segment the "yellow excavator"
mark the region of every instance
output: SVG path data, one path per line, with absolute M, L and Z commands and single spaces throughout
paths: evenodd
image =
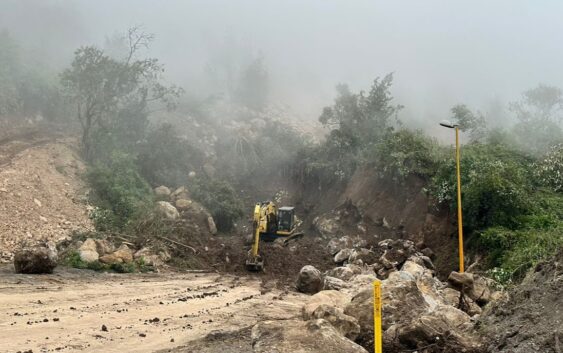
M 250 271 L 262 271 L 264 267 L 264 261 L 259 252 L 259 244 L 260 240 L 269 241 L 273 241 L 279 238 L 284 238 L 284 245 L 289 241 L 303 235 L 303 233 L 296 233 L 295 211 L 293 207 L 282 207 L 278 209 L 274 203 L 270 201 L 256 203 L 254 210 L 253 223 L 253 232 L 254 236 L 252 248 L 249 252 L 246 262 L 246 268 Z

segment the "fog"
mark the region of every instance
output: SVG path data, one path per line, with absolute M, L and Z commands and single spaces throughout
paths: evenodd
M 105 39 L 134 25 L 143 25 L 146 31 L 156 34 L 149 54 L 166 64 L 168 80 L 184 87 L 188 94 L 201 95 L 217 93 L 208 73 L 210 62 L 225 60 L 237 66 L 252 58 L 263 57 L 271 79 L 271 102 L 286 105 L 305 119 L 317 119 L 323 106 L 330 104 L 335 94 L 334 88 L 337 83 L 348 83 L 353 90 L 367 89 L 374 78 L 392 72 L 395 76 L 394 94 L 398 103 L 405 105 L 402 117 L 417 127 L 446 118 L 452 105 L 462 103 L 485 112 L 516 99 L 522 91 L 542 83 L 563 87 L 563 42 L 559 36 L 563 31 L 563 1 L 549 1 L 413 1 L 241 0 L 162 1 L 132 0 L 29 1 L 5 0 L 0 3 L 0 29 L 7 29 L 26 49 L 38 55 L 47 66 L 57 70 L 69 63 L 74 49 L 81 45 L 96 44 L 103 46 Z

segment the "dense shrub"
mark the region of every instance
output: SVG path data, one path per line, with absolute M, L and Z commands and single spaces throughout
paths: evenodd
M 516 230 L 512 230 L 501 227 L 493 227 L 488 229 L 480 235 L 480 242 L 489 249 L 490 253 L 491 265 L 501 270 L 494 272 L 504 274 L 502 281 L 508 282 L 522 278 L 526 271 L 541 261 L 548 259 L 563 247 L 563 221 L 556 226 L 546 229 L 527 228 Z
M 148 133 L 146 140 L 137 146 L 139 153 L 137 160 L 141 174 L 153 185 L 166 185 L 172 187 L 176 187 L 185 184 L 189 172 L 199 170 L 204 163 L 204 154 L 187 141 L 178 136 L 172 125 L 165 124 Z
M 243 206 L 235 191 L 230 184 L 224 181 L 209 179 L 200 179 L 193 182 L 190 186 L 190 190 L 193 198 L 205 206 L 211 213 L 215 221 L 218 230 L 223 231 L 230 231 L 233 227 L 235 222 L 243 216 L 244 212 Z
M 389 133 L 378 143 L 374 147 L 369 160 L 375 162 L 375 166 L 382 177 L 387 177 L 399 182 L 404 180 L 410 175 L 416 175 L 427 178 L 433 175 L 438 165 L 438 157 L 440 153 L 440 147 L 436 141 L 426 136 L 420 131 L 414 131 L 402 129 L 398 131 Z
M 140 175 L 133 159 L 130 155 L 114 152 L 108 162 L 103 164 L 99 163 L 91 168 L 88 174 L 88 179 L 92 188 L 94 203 L 100 208 L 92 214 L 97 229 L 101 230 L 118 229 L 122 229 L 151 202 L 151 189 L 147 183 Z
M 533 205 L 530 203 L 529 196 L 531 192 L 531 173 L 529 169 L 531 162 L 527 157 L 516 151 L 500 146 L 475 144 L 462 147 L 461 168 L 461 178 L 464 225 L 469 231 L 482 229 L 492 226 L 503 226 L 513 228 L 519 225 L 520 219 L 523 215 L 529 214 Z M 441 162 L 437 172 L 432 181 L 431 190 L 437 201 L 447 203 L 453 211 L 456 207 L 456 171 L 455 160 L 453 156 Z
M 551 148 L 550 152 L 548 153 L 535 164 L 534 172 L 537 182 L 541 185 L 549 188 L 554 191 L 561 192 L 563 191 L 563 144 L 559 144 Z

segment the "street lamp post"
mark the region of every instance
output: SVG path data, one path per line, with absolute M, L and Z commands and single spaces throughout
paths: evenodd
M 464 264 L 463 241 L 463 235 L 462 212 L 461 189 L 460 164 L 460 158 L 459 135 L 459 126 L 448 121 L 443 121 L 439 124 L 444 127 L 451 128 L 455 129 L 456 149 L 456 164 L 457 186 L 457 205 L 458 227 L 459 266 L 459 272 L 464 274 Z

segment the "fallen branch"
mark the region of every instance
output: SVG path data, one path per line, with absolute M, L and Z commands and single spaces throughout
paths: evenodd
M 193 254 L 197 253 L 196 249 L 192 247 L 182 243 L 176 241 L 163 236 L 157 235 L 155 236 L 157 237 L 175 244 L 178 245 L 182 246 L 191 250 L 195 253 Z

